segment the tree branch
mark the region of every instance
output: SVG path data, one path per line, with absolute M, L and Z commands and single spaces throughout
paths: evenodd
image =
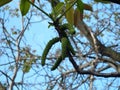
M 106 77 L 104 78 L 113 77 L 120 77 L 120 73 L 100 73 L 96 71 L 88 70 L 84 70 L 80 69 L 76 62 L 74 60 L 70 52 L 68 52 L 69 59 L 73 66 L 77 72 L 77 73 L 81 74 L 85 74 L 94 75 L 100 77 Z
M 102 55 L 107 56 L 111 58 L 116 61 L 120 62 L 120 53 L 117 52 L 113 50 L 109 47 L 107 47 L 100 42 L 94 34 L 95 39 L 94 37 L 95 40 L 96 38 L 96 44 L 98 48 L 98 52 Z M 94 47 L 95 47 L 93 38 L 92 37 L 90 33 L 90 31 L 86 24 L 82 21 L 80 19 L 76 21 L 80 24 L 76 25 L 76 26 L 80 31 L 80 33 L 81 31 L 84 35 L 89 41 L 92 47 Z M 96 48 L 94 48 L 94 49 L 95 49 Z
M 109 1 L 113 3 L 120 4 L 120 0 L 106 0 L 104 1 Z

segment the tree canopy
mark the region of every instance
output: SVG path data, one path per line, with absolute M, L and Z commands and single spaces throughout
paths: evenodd
M 83 0 L 20 0 L 16 1 L 19 2 L 18 7 L 12 3 L 16 3 L 14 0 L 1 0 L 0 3 L 0 27 L 1 31 L 0 32 L 1 36 L 0 41 L 1 45 L 0 46 L 1 51 L 0 52 L 0 60 L 1 58 L 0 69 L 1 77 L 4 77 L 0 84 L 0 88 L 5 89 L 14 90 L 12 89 L 19 90 L 29 90 L 27 89 L 37 90 L 37 88 L 41 90 L 58 90 L 56 89 L 65 90 L 75 90 L 89 88 L 90 90 L 107 88 L 111 90 L 114 88 L 119 90 L 120 88 L 119 84 L 120 80 L 120 49 L 119 51 L 120 43 L 120 0 L 86 0 L 86 2 Z M 51 32 L 51 27 L 53 31 L 54 29 L 56 35 L 51 37 L 45 45 L 42 45 L 36 40 L 40 45 L 37 49 L 34 46 L 35 43 L 29 42 L 30 38 L 28 34 L 31 30 L 33 24 L 39 24 L 37 27 L 40 25 L 43 27 L 40 23 L 44 21 L 47 23 L 49 32 Z M 101 83 L 100 88 L 98 85 L 102 79 L 105 83 Z M 44 36 L 47 37 L 47 33 L 43 30 Z M 40 32 L 37 29 L 35 37 Z M 34 21 L 33 17 L 41 21 Z M 41 47 L 45 47 L 41 52 L 40 47 Z M 17 20 L 20 20 L 20 23 L 16 24 Z M 27 75 L 29 76 L 29 80 L 27 80 Z M 11 21 L 13 23 L 7 23 Z M 21 24 L 21 28 L 19 27 Z M 41 80 L 37 80 L 41 78 Z

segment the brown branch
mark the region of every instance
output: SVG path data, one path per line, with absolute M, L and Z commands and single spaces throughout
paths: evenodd
M 83 74 L 88 74 L 95 75 L 95 76 L 108 78 L 109 77 L 120 77 L 120 73 L 101 73 L 93 71 L 87 71 L 83 70 L 78 73 Z
M 109 1 L 113 3 L 120 4 L 120 0 L 106 0 L 104 1 Z
M 76 62 L 74 60 L 70 52 L 68 52 L 69 59 L 73 66 L 77 72 L 77 73 L 81 74 L 85 74 L 94 75 L 95 76 L 108 78 L 109 77 L 120 77 L 120 73 L 100 73 L 96 71 L 86 70 L 88 71 L 80 69 Z
M 95 40 L 96 38 L 96 43 L 98 50 L 98 51 L 101 55 L 110 57 L 111 58 L 116 61 L 120 62 L 120 53 L 117 52 L 113 50 L 109 47 L 107 47 L 100 42 L 94 34 Z M 89 30 L 88 26 L 82 21 L 80 19 L 76 21 L 79 23 L 76 27 L 81 31 L 79 32 L 82 32 L 87 39 L 88 39 L 91 45 L 94 49 L 95 51 L 95 48 L 93 47 L 95 47 L 93 39 L 90 33 L 91 30 Z

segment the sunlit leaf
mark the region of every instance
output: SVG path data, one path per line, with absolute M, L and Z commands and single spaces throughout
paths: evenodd
M 81 0 L 77 0 L 77 7 L 82 14 L 84 9 L 84 4 Z
M 82 22 L 83 18 L 83 13 L 81 13 L 79 9 L 75 9 L 74 16 L 74 25 L 77 26 L 79 22 L 80 19 Z
M 0 7 L 12 1 L 13 0 L 0 0 Z
M 92 6 L 89 5 L 84 3 L 83 2 L 78 0 L 77 3 L 77 7 L 80 11 L 82 14 L 84 9 L 85 10 L 93 11 Z
M 64 7 L 64 3 L 62 2 L 58 3 L 53 9 L 52 14 L 57 17 L 60 13 L 61 14 L 62 11 Z
M 66 10 L 68 10 L 68 11 L 66 12 L 66 15 L 65 15 L 68 22 L 73 25 L 74 22 L 74 10 L 73 7 L 71 7 L 71 3 L 66 3 Z M 71 8 L 70 7 L 71 7 Z M 70 8 L 70 9 L 69 8 Z M 69 10 L 68 9 L 69 9 Z
M 30 2 L 29 4 L 28 0 L 21 0 L 20 5 L 20 9 L 22 16 L 26 15 L 28 12 L 30 8 Z

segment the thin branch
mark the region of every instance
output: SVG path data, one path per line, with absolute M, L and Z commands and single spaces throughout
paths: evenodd
M 98 52 L 102 55 L 107 56 L 111 58 L 116 61 L 120 62 L 120 53 L 115 51 L 108 47 L 107 47 L 100 42 L 97 38 L 96 36 L 93 37 L 96 39 L 96 43 L 98 48 Z M 79 18 L 77 21 L 78 25 L 76 26 L 78 29 L 79 30 L 82 32 L 89 41 L 92 47 L 93 46 L 94 48 L 94 44 L 93 39 L 90 33 L 90 31 L 88 27 L 84 22 L 85 21 L 81 21 Z
M 13 76 L 12 77 L 11 84 L 10 82 L 9 90 L 13 90 L 13 85 L 14 87 L 15 82 L 14 82 L 17 75 L 18 69 L 18 65 L 15 65 L 14 72 Z M 17 89 L 19 90 L 19 88 Z
M 109 1 L 113 3 L 120 4 L 120 0 L 106 0 L 104 1 Z
M 29 0 L 28 1 L 29 3 L 39 10 L 43 13 L 50 18 L 50 15 L 40 8 Z
M 74 60 L 71 54 L 70 53 L 69 51 L 68 53 L 69 59 L 76 71 L 80 74 L 85 74 L 94 75 L 95 76 L 108 78 L 109 77 L 120 77 L 120 73 L 100 73 L 95 71 L 89 70 L 86 71 L 86 70 L 79 69 L 78 65 L 77 64 Z
M 1 70 L 0 71 L 1 73 L 11 80 L 12 80 L 12 78 L 6 74 L 6 73 Z

